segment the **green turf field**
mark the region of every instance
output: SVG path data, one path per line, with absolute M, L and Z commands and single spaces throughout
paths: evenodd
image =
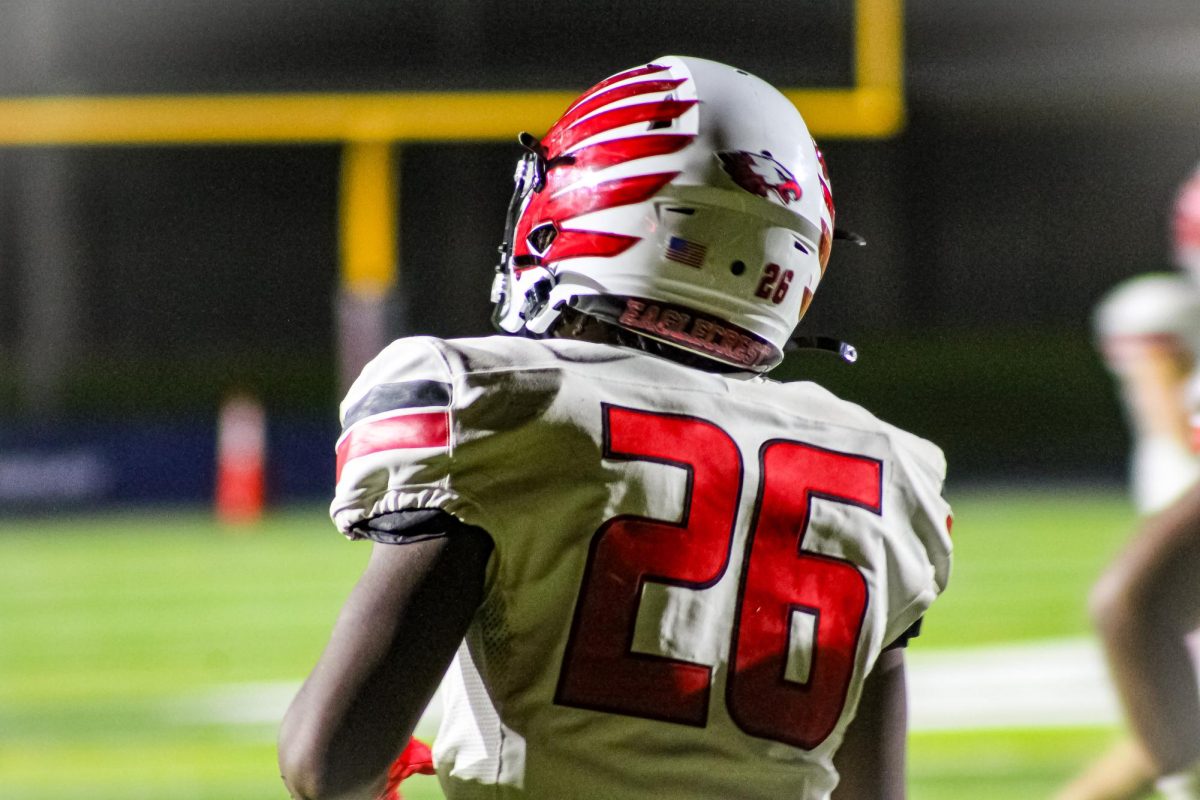
M 347 543 L 333 532 L 320 508 L 277 513 L 253 529 L 222 530 L 205 514 L 189 511 L 0 520 L 0 796 L 8 800 L 161 800 L 251 800 L 286 797 L 275 770 L 272 715 L 289 683 L 299 681 L 318 655 L 340 603 L 366 559 L 367 546 Z M 956 511 L 956 568 L 949 591 L 927 618 L 924 635 L 912 645 L 925 651 L 1087 634 L 1084 597 L 1092 579 L 1126 536 L 1133 518 L 1121 491 L 1048 490 L 951 495 Z M 1112 728 L 1083 728 L 917 733 L 911 740 L 910 796 L 916 800 L 1045 798 L 1062 780 L 1114 737 Z M 405 783 L 408 800 L 440 798 L 431 778 Z

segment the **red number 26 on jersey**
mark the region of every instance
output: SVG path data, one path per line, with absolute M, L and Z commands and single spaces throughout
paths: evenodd
M 760 448 L 760 478 L 735 615 L 726 702 L 732 720 L 747 734 L 807 749 L 817 747 L 833 730 L 845 704 L 867 603 L 867 583 L 852 562 L 802 550 L 814 496 L 882 513 L 882 465 L 878 460 L 785 440 L 771 440 Z M 661 463 L 684 468 L 689 476 L 681 521 L 672 522 L 627 515 L 608 519 L 593 536 L 555 699 L 559 704 L 703 727 L 707 724 L 712 667 L 630 650 L 643 583 L 647 581 L 699 590 L 715 585 L 729 565 L 743 481 L 742 455 L 733 439 L 715 424 L 696 418 L 604 406 L 604 454 L 606 458 Z M 788 673 L 794 626 L 808 624 L 812 632 L 806 675 Z

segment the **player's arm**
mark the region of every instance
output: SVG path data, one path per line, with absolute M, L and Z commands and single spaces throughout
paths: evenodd
M 405 544 L 376 542 L 366 569 L 342 609 L 326 649 L 287 712 L 280 731 L 279 761 L 284 783 L 297 800 L 375 798 L 383 788 L 390 763 L 401 753 L 464 635 L 482 599 L 486 567 L 493 543 L 484 531 L 459 524 L 444 514 L 438 518 L 451 535 L 428 531 Z
M 1166 507 L 1194 482 L 1200 473 L 1192 449 L 1189 413 L 1185 400 L 1185 389 L 1190 360 L 1176 345 L 1152 339 L 1130 339 L 1121 347 L 1121 365 L 1116 367 L 1110 354 L 1110 364 L 1120 381 L 1121 395 L 1134 436 L 1132 458 L 1132 492 L 1140 512 L 1151 513 Z
M 833 759 L 841 778 L 832 796 L 833 800 L 902 800 L 905 796 L 905 771 L 907 724 L 907 696 L 904 649 L 896 647 L 884 651 L 866 680 L 856 715 L 849 727 L 845 739 Z
M 1131 725 L 1161 775 L 1195 768 L 1200 760 L 1200 705 L 1195 668 L 1184 637 L 1200 625 L 1200 593 L 1196 577 L 1200 574 L 1200 487 L 1195 487 L 1163 512 L 1147 520 L 1129 546 L 1107 571 L 1092 593 L 1092 611 L 1104 644 L 1113 676 Z
M 1130 338 L 1110 345 L 1105 355 L 1111 369 L 1121 381 L 1122 396 L 1129 414 L 1131 423 L 1138 435 L 1147 438 L 1166 438 L 1186 446 L 1189 441 L 1188 415 L 1184 403 L 1184 386 L 1191 362 L 1170 337 Z
M 1131 738 L 1122 738 L 1076 776 L 1054 796 L 1054 800 L 1135 800 L 1151 796 L 1154 791 L 1155 770 L 1139 741 Z

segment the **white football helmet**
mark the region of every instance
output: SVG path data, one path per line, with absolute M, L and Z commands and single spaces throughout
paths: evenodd
M 1187 354 L 1192 358 L 1200 357 L 1200 293 L 1187 277 L 1178 273 L 1147 273 L 1124 280 L 1105 295 L 1095 308 L 1094 323 L 1100 346 L 1110 365 L 1120 372 L 1120 365 L 1128 359 L 1131 351 L 1135 356 L 1140 352 L 1138 345 L 1149 342 Z
M 567 308 L 736 370 L 766 371 L 782 361 L 783 348 L 809 304 L 826 267 L 834 231 L 832 194 L 823 159 L 800 114 L 789 100 L 766 82 L 741 70 L 708 60 L 670 56 L 610 77 L 580 96 L 541 140 L 521 134 L 528 153 L 518 165 L 505 240 L 492 293 L 495 323 L 502 331 L 537 336 L 548 334 Z

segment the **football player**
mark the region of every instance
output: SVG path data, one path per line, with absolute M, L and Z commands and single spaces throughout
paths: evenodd
M 1200 616 L 1185 622 L 1187 604 L 1175 604 L 1170 613 L 1146 615 L 1139 630 L 1129 627 L 1149 606 L 1188 589 L 1166 583 L 1150 585 L 1174 574 L 1170 570 L 1189 563 L 1176 558 L 1185 548 L 1187 514 L 1172 505 L 1200 479 L 1196 414 L 1200 407 L 1200 174 L 1198 168 L 1176 197 L 1173 219 L 1174 260 L 1181 272 L 1148 274 L 1128 279 L 1110 292 L 1096 309 L 1096 332 L 1102 355 L 1117 381 L 1131 436 L 1130 485 L 1135 507 L 1147 519 L 1143 529 L 1094 589 L 1093 614 L 1111 663 L 1114 680 L 1139 740 L 1120 742 L 1059 794 L 1059 800 L 1130 800 L 1151 793 L 1156 776 L 1183 766 L 1177 753 L 1166 755 L 1159 745 L 1147 752 L 1147 735 L 1154 736 L 1145 692 L 1160 699 L 1169 691 L 1176 700 L 1196 686 L 1194 674 L 1168 689 L 1160 683 L 1183 667 L 1176 657 L 1186 653 L 1181 636 L 1169 626 L 1200 624 Z M 1171 646 L 1145 652 L 1161 662 L 1134 669 L 1139 654 L 1131 652 L 1156 637 L 1170 639 Z M 1175 713 L 1196 703 L 1172 702 Z M 1177 559 L 1172 565 L 1160 560 L 1168 556 Z
M 945 463 L 940 449 L 813 385 L 768 380 L 825 271 L 835 230 L 831 190 L 822 157 L 796 108 L 775 88 L 742 70 L 702 59 L 666 57 L 607 78 L 580 97 L 540 141 L 526 134 L 492 299 L 501 336 L 456 341 L 421 337 L 397 340 L 368 365 L 343 402 L 332 519 L 347 537 L 374 542 L 371 559 L 335 626 L 331 641 L 285 717 L 279 742 L 283 777 L 295 798 L 374 797 L 444 673 L 444 717 L 432 753 L 447 798 L 830 798 L 898 798 L 904 796 L 905 712 L 904 645 L 947 580 L 951 562 L 950 509 L 942 497 Z
M 1133 498 L 1140 513 L 1147 516 L 1166 507 L 1200 477 L 1200 461 L 1197 457 L 1190 417 L 1196 403 L 1194 387 L 1200 344 L 1200 168 L 1178 193 L 1173 220 L 1174 256 L 1180 272 L 1139 275 L 1120 284 L 1100 302 L 1095 317 L 1098 345 L 1118 384 L 1133 441 L 1130 475 Z

